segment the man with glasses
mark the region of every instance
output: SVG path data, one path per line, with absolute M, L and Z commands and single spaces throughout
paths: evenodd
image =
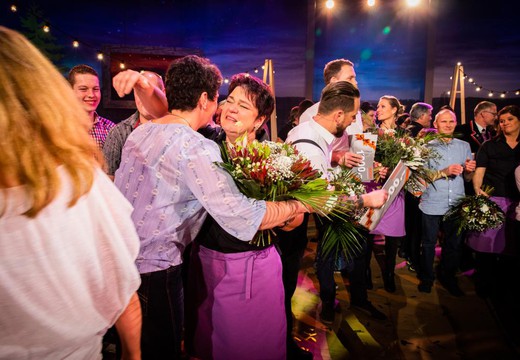
M 487 101 L 480 101 L 474 109 L 474 119 L 465 124 L 458 125 L 455 130 L 454 135 L 459 138 L 469 143 L 474 160 L 481 145 L 487 140 L 493 137 L 496 133 L 494 127 L 495 122 L 497 118 L 497 106 L 493 102 Z M 463 241 L 460 251 L 460 261 L 459 266 L 462 271 L 466 271 L 474 268 L 474 263 L 473 252 Z M 465 195 L 474 195 L 474 190 L 471 182 L 464 182 Z
M 474 119 L 469 122 L 469 123 L 457 126 L 454 133 L 462 140 L 467 141 L 470 145 L 472 153 L 476 154 L 482 143 L 492 137 L 496 134 L 494 129 L 495 121 L 497 117 L 497 105 L 488 101 L 482 101 L 477 104 L 474 110 Z

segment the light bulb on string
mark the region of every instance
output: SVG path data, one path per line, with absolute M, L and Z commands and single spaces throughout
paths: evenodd
M 10 10 L 14 13 L 15 12 L 17 12 L 17 6 L 13 4 L 13 5 L 10 6 Z
M 229 79 L 227 77 L 224 79 L 224 83 L 227 84 L 229 83 Z
M 44 25 L 42 28 L 45 33 L 49 33 L 50 31 L 50 27 L 48 25 Z
M 505 98 L 506 94 L 506 92 L 502 92 L 500 96 L 501 98 Z
M 72 42 L 72 46 L 75 48 L 78 48 L 79 46 L 79 41 L 75 40 Z
M 125 67 L 126 67 L 124 62 L 122 60 L 119 65 L 120 69 L 125 69 Z
M 103 60 L 104 58 L 104 56 L 102 52 L 98 52 L 97 57 L 98 60 Z
M 489 97 L 493 97 L 493 92 L 489 92 L 488 95 Z

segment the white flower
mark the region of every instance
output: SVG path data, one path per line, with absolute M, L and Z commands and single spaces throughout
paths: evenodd
M 483 213 L 487 213 L 489 211 L 489 207 L 485 204 L 483 204 L 480 209 Z

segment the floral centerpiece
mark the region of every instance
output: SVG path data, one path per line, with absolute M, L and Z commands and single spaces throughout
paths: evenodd
M 218 164 L 232 176 L 237 186 L 242 193 L 249 197 L 261 200 L 276 201 L 295 199 L 312 208 L 316 213 L 330 219 L 345 220 L 348 216 L 349 211 L 353 206 L 341 192 L 331 189 L 329 182 L 321 176 L 320 172 L 312 168 L 311 164 L 293 145 L 268 141 L 260 142 L 256 140 L 248 142 L 246 137 L 241 137 L 233 144 L 227 144 L 222 147 L 222 154 L 223 162 Z M 265 246 L 271 243 L 274 232 L 270 230 L 263 230 L 256 233 L 251 243 L 258 246 Z
M 444 220 L 448 220 L 456 223 L 458 236 L 464 231 L 473 232 L 483 232 L 489 229 L 500 227 L 506 219 L 504 213 L 496 203 L 484 195 L 471 195 L 461 198 L 444 216 Z M 487 188 L 483 191 L 489 194 L 494 190 L 491 188 Z

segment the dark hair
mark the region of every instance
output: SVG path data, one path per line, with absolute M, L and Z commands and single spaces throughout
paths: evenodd
M 506 114 L 510 114 L 514 116 L 520 121 L 520 107 L 517 105 L 509 105 L 504 107 L 498 112 L 497 117 L 498 119 L 501 115 Z M 520 132 L 516 140 L 520 142 Z M 499 126 L 499 134 L 502 134 L 502 130 Z
M 318 113 L 326 115 L 338 109 L 348 112 L 353 110 L 355 98 L 360 98 L 360 91 L 352 84 L 346 81 L 338 81 L 328 85 L 322 90 Z
M 222 77 L 219 69 L 207 59 L 194 55 L 189 55 L 173 60 L 168 69 L 165 76 L 166 94 L 168 105 L 168 111 L 175 109 L 183 111 L 189 111 L 195 109 L 198 103 L 200 97 L 205 91 L 208 95 L 208 98 L 217 101 L 218 90 L 222 83 Z
M 365 114 L 372 110 L 373 111 L 377 110 L 376 109 L 370 102 L 363 102 L 360 106 L 360 108 Z
M 409 122 L 410 120 L 410 115 L 407 113 L 403 113 L 397 117 L 396 124 L 398 126 L 400 126 L 408 120 Z
M 325 65 L 323 74 L 325 83 L 327 85 L 330 83 L 331 79 L 339 73 L 344 65 L 346 65 L 354 67 L 354 64 L 349 60 L 345 59 L 340 59 L 332 60 Z
M 231 79 L 228 92 L 229 94 L 237 87 L 243 88 L 246 94 L 255 105 L 258 112 L 258 118 L 265 116 L 264 121 L 269 119 L 274 109 L 274 97 L 270 87 L 258 78 L 244 73 L 240 73 L 233 76 Z
M 85 64 L 81 64 L 75 66 L 71 68 L 68 74 L 67 80 L 71 85 L 72 87 L 75 83 L 75 78 L 76 74 L 88 74 L 93 75 L 99 78 L 99 76 L 95 69 Z
M 308 99 L 305 99 L 301 101 L 298 106 L 298 111 L 296 117 L 298 118 L 309 108 L 314 105 L 313 101 L 312 101 Z

